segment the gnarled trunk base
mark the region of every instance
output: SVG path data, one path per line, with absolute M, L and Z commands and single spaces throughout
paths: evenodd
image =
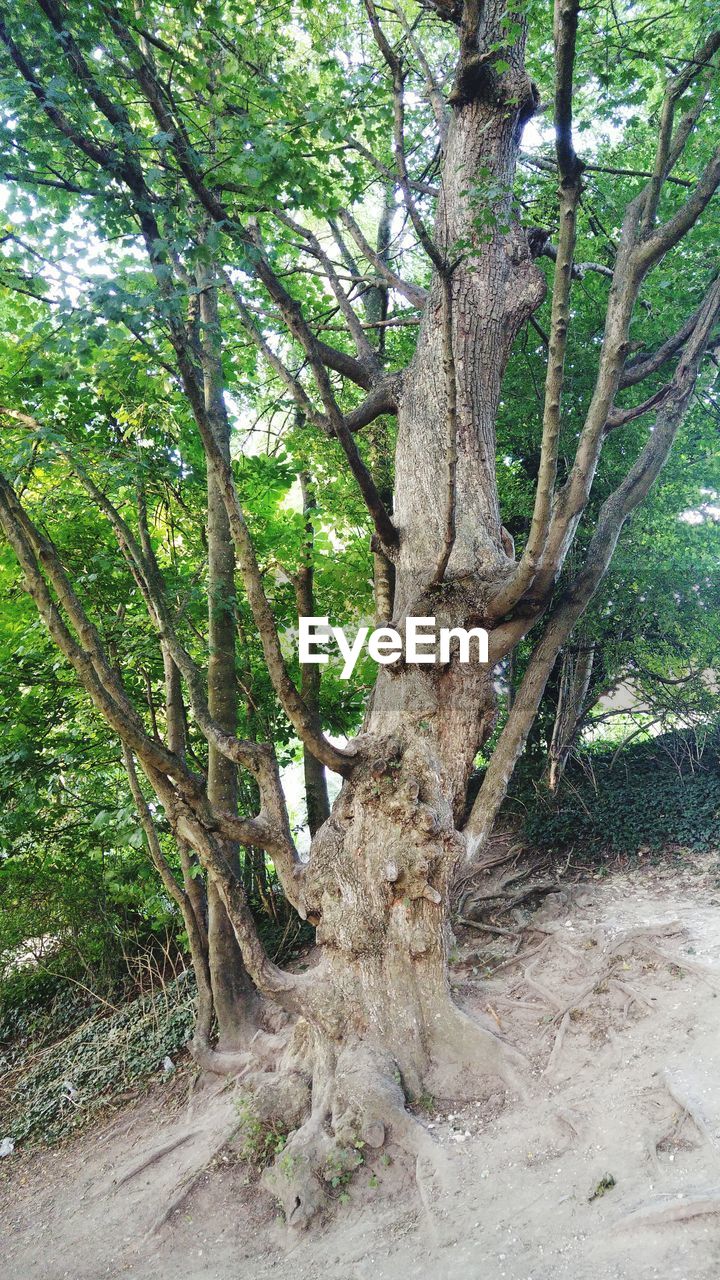
M 323 957 L 312 973 L 312 996 L 306 1017 L 299 1019 L 277 1073 L 256 1079 L 256 1106 L 264 1119 L 294 1129 L 264 1179 L 283 1207 L 290 1226 L 305 1226 L 324 1204 L 330 1189 L 344 1184 L 363 1161 L 363 1152 L 388 1144 L 433 1168 L 439 1155 L 429 1133 L 407 1108 L 436 1101 L 466 1101 L 497 1089 L 497 1081 L 514 1091 L 520 1090 L 521 1055 L 498 1038 L 495 1028 L 469 1017 L 453 1004 L 447 975 L 448 883 L 462 841 L 454 827 L 454 796 L 446 781 L 436 747 L 429 737 L 418 736 L 358 770 L 339 797 L 330 818 L 316 838 L 302 888 L 309 916 L 315 920 Z
M 333 1189 L 350 1181 L 369 1153 L 385 1146 L 410 1158 L 435 1174 L 441 1171 L 442 1153 L 422 1123 L 407 1106 L 481 1097 L 497 1086 L 497 1080 L 514 1092 L 523 1092 L 518 1068 L 524 1062 L 520 1054 L 490 1030 L 456 1009 L 448 996 L 437 1004 L 429 1023 L 415 1029 L 415 1040 L 423 1043 L 424 1070 L 419 1071 L 397 1026 L 391 1048 L 386 1035 L 335 1044 L 304 1021 L 299 1022 L 278 1073 L 256 1078 L 255 1107 L 262 1120 L 282 1126 L 297 1125 L 262 1179 L 283 1208 L 288 1226 L 303 1229 L 324 1208 Z M 411 1061 L 412 1090 L 400 1066 Z M 402 996 L 386 992 L 390 1013 Z

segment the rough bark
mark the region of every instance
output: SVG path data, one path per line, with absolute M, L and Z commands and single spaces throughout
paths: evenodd
M 495 425 L 502 378 L 515 335 L 544 297 L 544 280 L 531 258 L 525 239 L 516 224 L 506 234 L 500 228 L 510 217 L 511 191 L 523 112 L 531 110 L 532 88 L 520 67 L 504 91 L 517 94 L 522 105 L 514 110 L 500 111 L 498 102 L 479 97 L 456 107 L 450 125 L 434 236 L 442 254 L 452 260 L 460 245 L 472 244 L 452 273 L 453 352 L 457 381 L 456 535 L 447 570 L 450 579 L 469 575 L 476 598 L 476 612 L 482 613 L 481 579 L 486 585 L 507 572 L 495 483 Z M 398 418 L 394 516 L 401 542 L 397 563 L 396 616 L 406 614 L 419 589 L 432 575 L 444 542 L 446 519 L 446 439 L 447 389 L 444 375 L 441 276 L 435 272 L 413 362 L 403 381 Z M 474 192 L 475 175 L 482 165 L 505 193 L 488 212 L 494 220 L 490 244 L 480 242 L 473 226 L 483 191 Z
M 381 667 L 363 733 L 368 758 L 359 761 L 314 841 L 302 884 L 304 908 L 316 926 L 321 957 L 306 1018 L 303 1062 L 314 1078 L 311 1119 L 291 1138 L 282 1163 L 297 1153 L 302 1162 L 302 1176 L 272 1178 L 292 1223 L 300 1224 L 317 1209 L 318 1180 L 307 1174 L 326 1161 L 329 1126 L 334 1144 L 347 1145 L 348 1129 L 382 1143 L 385 1126 L 411 1147 L 418 1137 L 402 1126 L 402 1100 L 427 1092 L 452 1098 L 479 1092 L 489 1076 L 515 1083 L 513 1056 L 490 1029 L 460 1013 L 451 999 L 447 973 L 449 883 L 464 843 L 457 830 L 475 754 L 495 723 L 495 693 L 489 669 L 452 657 L 448 665 Z M 442 582 L 433 581 L 446 538 L 448 479 L 447 429 L 448 397 L 441 316 L 446 275 L 436 267 L 414 361 L 404 375 L 398 415 L 394 516 L 401 537 L 396 554 L 393 624 L 402 630 L 407 616 L 434 616 L 441 626 L 482 625 L 493 581 L 508 571 L 494 481 L 496 415 L 503 372 L 517 331 L 543 296 L 544 284 L 510 211 L 510 192 L 522 121 L 535 100 L 517 49 L 504 85 L 474 92 L 466 77 L 450 123 L 434 239 L 437 256 L 448 259 L 462 240 L 472 243 L 450 275 L 457 402 L 455 537 Z M 482 163 L 507 193 L 497 207 L 491 239 L 485 243 L 474 231 L 473 177 Z M 498 93 L 515 105 L 498 110 Z M 353 1090 L 346 1089 L 351 1061 Z

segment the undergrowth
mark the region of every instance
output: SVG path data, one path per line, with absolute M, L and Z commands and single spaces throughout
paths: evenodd
M 238 1152 L 242 1160 L 258 1169 L 265 1168 L 284 1149 L 288 1135 L 288 1130 L 281 1127 L 277 1121 L 266 1120 L 260 1117 L 255 1109 L 252 1097 L 243 1094 L 237 1101 L 236 1106 L 239 1121 L 238 1132 L 239 1145 Z
M 164 1059 L 175 1060 L 182 1053 L 193 1029 L 195 984 L 191 973 L 185 973 L 150 995 L 144 995 L 114 1009 L 109 1004 L 99 1013 L 96 1001 L 91 1009 L 84 1007 L 80 996 L 69 997 L 66 990 L 59 994 L 54 1006 L 35 1024 L 32 1013 L 10 1004 L 0 1027 L 0 1052 L 2 1137 L 11 1137 L 16 1142 L 50 1142 L 80 1127 L 96 1112 L 141 1083 L 162 1076 Z M 19 1031 L 32 1031 L 36 1033 L 19 1048 L 16 1037 Z M 28 1018 L 28 1025 L 19 1028 L 17 1019 Z
M 514 794 L 513 801 L 524 807 L 524 835 L 535 847 L 551 851 L 581 850 L 584 860 L 600 859 L 606 854 L 636 854 L 670 848 L 705 851 L 720 847 L 720 731 L 716 730 L 699 743 L 694 733 L 673 732 L 619 749 L 615 743 L 586 747 L 571 761 L 555 797 L 541 787 Z

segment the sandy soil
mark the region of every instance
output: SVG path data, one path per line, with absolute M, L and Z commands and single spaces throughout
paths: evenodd
M 529 1057 L 526 1099 L 506 1098 L 500 1088 L 476 1104 L 437 1112 L 430 1098 L 419 1118 L 436 1141 L 436 1158 L 414 1170 L 399 1157 L 374 1156 L 337 1195 L 333 1215 L 309 1235 L 290 1237 L 227 1138 L 236 1122 L 234 1090 L 214 1082 L 181 1099 L 177 1082 L 173 1107 L 149 1097 L 59 1150 L 11 1156 L 1 1163 L 2 1274 L 17 1280 L 96 1280 L 107 1275 L 143 1280 L 292 1280 L 504 1280 L 651 1280 L 716 1280 L 720 1273 L 720 886 L 717 864 L 700 865 L 592 880 L 551 897 L 518 939 L 474 935 L 461 941 L 452 970 L 458 999 L 466 1008 L 494 1021 Z

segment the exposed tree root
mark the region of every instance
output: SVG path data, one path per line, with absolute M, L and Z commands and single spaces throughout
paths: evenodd
M 290 1032 L 288 1026 L 281 1026 L 279 1030 L 271 1030 L 257 1029 L 248 1041 L 247 1049 L 235 1051 L 225 1051 L 214 1048 L 205 1038 L 196 1035 L 192 1043 L 191 1050 L 193 1058 L 202 1071 L 219 1076 L 238 1076 L 259 1065 L 266 1063 L 276 1062 L 287 1044 Z
M 117 1190 L 126 1184 L 182 1145 L 195 1138 L 198 1134 L 198 1130 L 188 1130 L 171 1141 L 158 1148 L 150 1154 L 115 1181 L 114 1185 Z
M 578 1117 L 576 1113 L 568 1108 L 566 1108 L 557 1112 L 558 1120 L 566 1126 L 574 1138 L 579 1138 L 581 1135 L 585 1126 L 582 1119 Z
M 494 934 L 515 937 L 519 932 L 519 928 L 513 929 L 470 919 L 463 917 L 458 917 L 456 922 L 479 931 Z
M 465 890 L 459 905 L 464 924 L 468 924 L 489 912 L 504 914 L 533 898 L 557 891 L 559 887 L 559 883 L 555 876 L 547 876 L 523 884 L 521 888 L 514 887 L 535 868 L 529 868 L 520 873 L 515 873 L 505 878 L 498 887 L 486 892 Z
M 653 1006 L 651 1002 L 627 983 L 616 978 L 612 978 L 609 985 L 623 993 L 627 998 L 627 1002 L 625 1008 L 625 1016 L 627 1016 L 630 1006 L 634 1003 L 650 1012 L 653 1012 Z
M 664 1071 L 663 1076 L 663 1081 L 670 1096 L 680 1109 L 682 1114 L 687 1114 L 692 1121 L 699 1135 L 712 1147 L 717 1148 L 717 1142 L 713 1131 L 713 1127 L 705 1114 L 702 1102 L 688 1083 L 669 1071 Z
M 483 861 L 460 872 L 453 886 L 454 915 L 464 917 L 465 923 L 482 919 L 488 913 L 506 913 L 529 899 L 559 889 L 558 879 L 547 857 L 530 861 L 522 845 L 501 839 Z
M 285 1147 L 262 1179 L 282 1205 L 288 1226 L 302 1230 L 324 1206 L 331 1188 L 345 1185 L 364 1161 L 363 1151 L 366 1147 L 377 1149 L 391 1136 L 393 1142 L 414 1156 L 427 1153 L 432 1144 L 422 1128 L 405 1109 L 405 1096 L 393 1059 L 362 1044 L 341 1052 L 336 1061 L 327 1048 L 315 1065 L 310 1116 L 290 1137 Z
M 574 1009 L 579 1007 L 592 993 L 609 981 L 614 971 L 614 964 L 595 972 L 591 979 L 580 988 L 572 997 L 569 1002 L 561 1003 L 554 1019 L 555 1023 L 561 1020 Z
M 681 927 L 677 921 L 666 926 L 644 927 L 628 931 L 605 947 L 601 954 L 601 960 L 607 962 L 598 966 L 588 980 L 574 992 L 569 1000 L 564 1000 L 538 982 L 532 975 L 545 948 L 556 941 L 553 934 L 538 948 L 511 958 L 506 964 L 535 956 L 532 966 L 524 969 L 521 982 L 557 1009 L 553 1019 L 555 1024 L 562 1023 L 566 1016 L 606 983 L 611 983 L 629 996 L 629 1003 L 636 1002 L 652 1010 L 650 1002 L 632 988 L 615 978 L 615 970 L 619 960 L 619 954 L 627 945 L 635 945 L 661 956 L 666 963 L 684 967 L 683 963 L 676 960 L 671 956 L 658 952 L 651 942 L 653 938 L 679 932 Z M 558 940 L 556 944 L 567 950 L 565 944 Z
M 550 1075 L 555 1069 L 559 1059 L 565 1037 L 570 1021 L 570 1012 L 566 1011 L 563 1017 L 555 1039 L 554 1045 L 542 1075 Z
M 280 1204 L 290 1230 L 304 1230 L 351 1181 L 356 1172 L 384 1146 L 390 1146 L 415 1178 L 420 1203 L 433 1231 L 438 1228 L 433 1207 L 446 1180 L 447 1154 L 407 1105 L 424 1095 L 459 1102 L 483 1095 L 493 1077 L 516 1094 L 527 1097 L 523 1079 L 528 1064 L 521 1054 L 502 1040 L 488 1019 L 470 1017 L 445 999 L 441 990 L 419 992 L 417 1046 L 425 1057 L 406 1078 L 391 1050 L 362 1037 L 339 1050 L 332 1038 L 303 1020 L 278 1036 L 257 1035 L 238 1073 L 251 1097 L 254 1116 L 290 1136 L 262 1176 L 263 1184 Z M 593 973 L 577 984 L 574 994 L 554 992 L 535 979 L 534 972 L 550 949 L 565 942 L 553 933 L 495 967 L 524 966 L 519 984 L 539 994 L 543 1004 L 531 1006 L 534 1013 L 550 1005 L 556 1034 L 542 1075 L 549 1076 L 558 1068 L 574 1009 L 606 982 L 626 998 L 625 1015 L 632 1005 L 652 1010 L 649 1000 L 614 974 L 626 949 L 655 952 L 655 939 L 678 930 L 675 923 L 661 928 L 631 929 L 593 952 L 598 962 Z M 635 1211 L 626 1221 L 663 1223 L 720 1211 L 720 1192 L 711 1191 L 691 1200 L 664 1200 Z M 692 1089 L 667 1073 L 665 1083 L 683 1118 L 689 1116 L 706 1142 L 713 1142 L 710 1126 Z M 189 1175 L 152 1226 L 160 1230 L 186 1204 L 213 1157 Z M 152 1153 L 122 1177 L 121 1183 L 129 1181 L 193 1136 L 190 1132 Z M 576 1137 L 579 1125 L 573 1116 L 562 1112 L 558 1117 Z M 648 1156 L 659 1169 L 657 1143 L 648 1143 Z M 378 1026 L 379 1039 L 388 1041 L 387 1028 Z M 395 1051 L 403 1057 L 403 1030 Z M 665 963 L 679 963 L 671 956 L 662 956 Z
M 210 1161 L 208 1160 L 185 1180 L 182 1185 L 155 1220 L 151 1226 L 148 1234 L 152 1235 L 160 1231 L 183 1206 L 188 1200 L 198 1184 L 207 1171 Z
M 388 1143 L 411 1159 L 421 1200 L 427 1212 L 435 1193 L 431 1189 L 444 1179 L 445 1155 L 420 1121 L 405 1108 L 408 1097 L 416 1096 L 414 1079 L 410 1090 L 390 1052 L 365 1042 L 355 1043 L 335 1054 L 332 1044 L 301 1024 L 277 1076 L 245 1077 L 255 1087 L 254 1106 L 260 1117 L 295 1121 L 304 1116 L 261 1179 L 281 1205 L 289 1228 L 304 1229 L 324 1208 L 333 1189 L 342 1188 L 372 1153 Z M 525 1093 L 521 1075 L 526 1060 L 488 1027 L 447 1004 L 428 1031 L 427 1062 L 420 1084 L 427 1095 L 457 1100 L 477 1096 L 488 1088 L 488 1078 L 494 1077 L 518 1094 Z
M 229 1052 L 217 1050 L 208 1045 L 192 1045 L 192 1057 L 201 1071 L 220 1076 L 236 1076 L 247 1070 L 253 1061 L 253 1056 L 248 1052 Z
M 498 1036 L 494 1028 L 451 1006 L 451 1011 L 437 1026 L 431 1052 L 431 1064 L 425 1078 L 425 1085 L 434 1096 L 464 1100 L 469 1100 L 488 1088 L 488 1078 L 497 1078 L 513 1093 L 522 1098 L 526 1097 L 527 1089 L 523 1078 L 529 1064 L 523 1054 Z
M 672 956 L 648 942 L 643 944 L 643 949 L 665 964 L 693 974 L 698 977 L 716 993 L 720 993 L 720 984 L 712 970 L 703 965 L 689 960 L 682 956 L 678 957 Z
M 506 968 L 508 968 L 517 963 L 522 963 L 533 956 L 538 956 L 549 948 L 552 942 L 552 935 L 545 937 L 542 943 L 526 951 L 522 951 L 521 944 L 513 955 L 493 967 L 489 972 L 488 976 L 492 976 Z
M 720 1188 L 715 1187 L 694 1195 L 681 1197 L 669 1196 L 663 1197 L 626 1215 L 618 1225 L 625 1226 L 643 1225 L 658 1226 L 681 1221 L 685 1221 L 698 1217 L 720 1213 Z
M 237 1130 L 237 1123 L 228 1128 L 212 1148 L 204 1157 L 196 1169 L 192 1170 L 184 1177 L 167 1203 L 160 1213 L 155 1219 L 148 1230 L 148 1235 L 152 1235 L 160 1231 L 189 1200 L 198 1184 L 207 1173 L 213 1161 L 232 1139 Z M 174 1146 L 180 1145 L 175 1142 Z
M 654 939 L 673 936 L 683 932 L 683 926 L 681 922 L 676 920 L 663 925 L 647 926 L 640 926 L 626 931 L 608 945 L 604 954 L 609 955 L 617 954 L 625 946 L 631 943 L 651 944 Z M 676 963 L 672 957 L 665 956 L 664 958 Z
M 565 1010 L 563 1002 L 559 996 L 549 990 L 536 980 L 532 975 L 533 971 L 537 966 L 540 960 L 535 960 L 531 966 L 523 970 L 522 980 L 524 985 L 541 997 L 547 1004 L 551 1004 L 556 1010 L 562 1011 L 560 1016 L 564 1016 Z
M 528 1001 L 524 1001 L 511 995 L 506 996 L 498 993 L 493 997 L 496 1004 L 505 1004 L 514 1010 L 526 1010 L 538 1015 L 545 1013 L 545 1005 Z

